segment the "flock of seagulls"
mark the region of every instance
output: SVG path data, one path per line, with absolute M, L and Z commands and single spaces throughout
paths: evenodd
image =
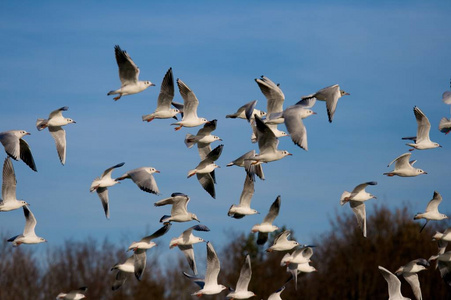
M 312 110 L 317 100 L 326 102 L 328 121 L 332 124 L 339 98 L 350 94 L 342 90 L 337 83 L 304 97 L 296 104 L 283 108 L 285 97 L 279 85 L 265 76 L 254 79 L 267 101 L 266 111 L 256 109 L 257 100 L 246 103 L 234 113 L 224 117 L 234 119 L 242 119 L 248 122 L 252 142 L 258 144 L 258 153 L 253 149 L 226 165 L 243 167 L 244 184 L 238 205 L 232 204 L 227 215 L 236 219 L 259 213 L 250 206 L 257 177 L 264 181 L 263 163 L 272 163 L 291 155 L 287 150 L 278 150 L 279 138 L 289 136 L 295 145 L 304 150 L 308 151 L 307 130 L 303 120 L 316 113 Z M 150 122 L 156 119 L 177 119 L 175 130 L 203 126 L 195 135 L 187 132 L 184 141 L 188 149 L 197 145 L 200 161 L 194 169 L 188 171 L 188 178 L 195 175 L 202 187 L 211 197 L 215 199 L 216 169 L 221 167 L 215 163 L 221 155 L 224 145 L 219 145 L 212 149 L 210 144 L 223 140 L 211 133 L 217 128 L 217 119 L 210 121 L 197 115 L 199 101 L 193 91 L 180 79 L 175 79 L 184 104 L 173 102 L 175 86 L 171 67 L 163 78 L 155 112 L 142 116 L 143 121 Z M 185 229 L 178 237 L 171 238 L 169 248 L 178 247 L 186 258 L 192 274 L 182 273 L 201 288 L 191 295 L 197 296 L 218 294 L 227 289 L 231 291 L 225 296 L 230 299 L 247 299 L 257 295 L 248 290 L 252 275 L 251 259 L 249 255 L 245 257 L 235 289 L 220 284 L 220 260 L 211 242 L 193 235 L 194 231 L 209 232 L 209 228 L 201 223 Z M 14 246 L 47 242 L 44 238 L 37 236 L 35 232 L 37 222 L 26 201 L 16 200 L 16 178 L 11 158 L 17 161 L 21 160 L 33 170 L 38 171 L 29 146 L 23 138 L 31 133 L 23 130 L 11 130 L 0 133 L 0 140 L 7 154 L 3 167 L 2 199 L 0 210 L 4 212 L 22 208 L 25 216 L 24 232 L 7 240 Z M 162 228 L 130 245 L 127 250 L 134 252 L 122 263 L 115 263 L 111 269 L 117 273 L 111 287 L 113 291 L 119 289 L 132 276 L 141 281 L 146 265 L 146 252 L 156 246 L 155 240 L 169 232 L 173 222 L 200 221 L 196 215 L 188 210 L 189 196 L 181 192 L 173 192 L 170 197 L 154 202 L 155 207 L 171 205 L 170 213 L 161 217 Z M 451 240 L 451 227 L 441 233 L 437 232 L 433 238 L 439 244 L 439 252 L 428 260 L 420 258 L 414 260 L 399 268 L 394 274 L 379 265 L 379 269 L 388 284 L 389 299 L 406 299 L 401 294 L 401 283 L 397 277 L 402 275 L 412 287 L 416 299 L 422 299 L 417 273 L 430 266 L 430 261 L 436 260 L 442 277 L 451 285 L 451 251 L 446 252 L 447 243 Z M 277 235 L 273 242 L 266 250 L 269 256 L 274 252 L 285 252 L 280 265 L 286 268 L 289 278 L 279 289 L 269 296 L 269 300 L 280 299 L 287 283 L 293 280 L 296 289 L 298 274 L 317 271 L 312 264 L 313 245 L 303 245 L 294 240 L 289 240 L 290 231 L 286 230 Z M 116 178 L 112 177 L 113 170 L 124 166 L 123 162 L 106 169 L 100 177 L 94 179 L 90 187 L 90 192 L 96 191 L 102 205 L 106 218 L 110 218 L 108 189 L 125 179 L 131 179 L 141 190 L 158 196 L 160 192 L 153 174 L 160 172 L 152 167 L 141 167 L 131 170 Z M 418 107 L 414 107 L 414 113 L 417 123 L 417 136 L 402 138 L 413 141 L 406 144 L 412 148 L 392 161 L 388 166 L 395 164 L 394 170 L 383 174 L 389 176 L 412 177 L 428 173 L 413 167 L 416 160 L 410 161 L 412 151 L 439 148 L 439 144 L 431 141 L 429 136 L 431 125 L 427 117 Z M 115 96 L 115 102 L 123 96 L 135 94 L 155 85 L 151 81 L 139 81 L 139 69 L 127 52 L 115 45 L 114 50 L 122 87 L 107 93 Z M 48 119 L 37 119 L 36 126 L 39 131 L 48 128 L 55 141 L 58 156 L 62 165 L 66 163 L 66 133 L 62 127 L 76 122 L 61 115 L 69 108 L 65 106 L 51 112 Z M 365 190 L 368 186 L 378 185 L 375 181 L 360 183 L 350 192 L 346 191 L 341 195 L 340 204 L 350 204 L 364 237 L 367 237 L 367 228 L 365 202 L 376 197 Z M 272 204 L 262 222 L 248 229 L 257 234 L 257 244 L 262 246 L 267 243 L 269 234 L 279 229 L 274 223 L 280 211 L 282 202 L 280 194 Z M 435 190 L 433 198 L 428 204 L 425 212 L 416 214 L 414 219 L 426 219 L 425 226 L 431 220 L 440 220 L 449 218 L 437 210 L 442 198 Z M 206 242 L 207 266 L 204 278 L 198 277 L 193 245 Z M 83 287 L 66 293 L 60 293 L 56 299 L 84 299 L 87 288 Z M 439 130 L 447 134 L 451 129 L 451 120 L 444 118 L 440 121 Z M 445 92 L 442 100 L 451 105 L 451 92 Z M 277 129 L 280 124 L 284 124 L 288 132 Z

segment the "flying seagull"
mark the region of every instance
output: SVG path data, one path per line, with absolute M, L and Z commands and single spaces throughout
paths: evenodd
M 17 209 L 24 206 L 28 205 L 28 203 L 22 200 L 16 200 L 16 186 L 17 182 L 13 165 L 9 157 L 7 157 L 4 162 L 3 167 L 2 195 L 2 200 L 0 203 L 0 212 L 5 211 L 9 211 Z
M 442 196 L 436 191 L 434 191 L 433 198 L 434 199 L 430 200 L 428 204 L 424 213 L 418 213 L 414 216 L 414 220 L 421 219 L 426 219 L 426 223 L 424 225 L 421 229 L 420 232 L 424 229 L 430 220 L 441 220 L 446 219 L 449 217 L 448 216 L 439 212 L 438 209 L 439 204 L 442 202 Z
M 45 238 L 39 237 L 35 234 L 35 228 L 37 223 L 36 219 L 31 211 L 28 207 L 29 206 L 22 206 L 23 210 L 26 221 L 24 229 L 23 234 L 17 235 L 7 240 L 8 242 L 12 242 L 13 246 L 19 246 L 22 244 L 34 244 L 46 242 Z
M 9 130 L 11 131 L 1 132 L 0 135 L 0 141 L 4 147 L 7 154 L 16 161 L 21 160 L 30 167 L 33 171 L 37 171 L 35 163 L 29 146 L 26 141 L 22 138 L 26 135 L 31 135 L 27 131 L 21 130 Z
M 330 86 L 322 89 L 313 94 L 306 96 L 302 97 L 302 99 L 306 99 L 315 98 L 318 100 L 322 101 L 326 101 L 326 105 L 328 116 L 329 122 L 331 123 L 333 119 L 336 108 L 337 107 L 338 99 L 345 95 L 350 95 L 350 94 L 340 89 L 339 85 L 335 83 L 335 85 Z
M 421 150 L 428 149 L 433 149 L 442 146 L 437 143 L 431 141 L 429 135 L 431 125 L 428 119 L 425 115 L 419 108 L 415 106 L 414 109 L 414 113 L 416 118 L 417 124 L 417 135 L 413 137 L 405 137 L 401 139 L 406 140 L 412 140 L 415 142 L 405 144 L 414 148 L 410 149 L 408 151 L 412 151 L 415 149 Z
M 413 166 L 417 160 L 409 161 L 411 155 L 412 154 L 408 152 L 401 155 L 393 160 L 387 167 L 388 167 L 395 162 L 395 166 L 393 171 L 385 173 L 382 174 L 391 177 L 396 175 L 402 177 L 412 177 L 424 174 L 428 174 L 427 173 L 421 169 L 414 168 Z

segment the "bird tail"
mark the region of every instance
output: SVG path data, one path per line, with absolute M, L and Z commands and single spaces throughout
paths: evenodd
M 226 115 L 226 118 L 233 118 L 234 119 L 238 117 L 234 114 L 230 114 L 232 115 Z
M 341 196 L 340 200 L 340 204 L 343 206 L 345 204 L 350 200 L 349 197 L 352 194 L 347 191 L 344 191 Z
M 42 119 L 37 119 L 36 124 L 36 128 L 37 126 L 38 131 L 40 131 L 46 128 L 47 126 L 48 120 Z
M 160 223 L 163 223 L 167 221 L 167 219 L 168 219 L 172 216 L 168 215 L 163 215 L 160 220 Z
M 189 148 L 193 147 L 193 146 L 196 142 L 194 136 L 195 138 L 195 136 L 191 134 L 187 134 L 184 141 L 186 146 Z
M 418 137 L 414 136 L 412 137 L 403 137 L 402 140 L 411 140 L 415 141 L 417 138 Z
M 417 213 L 416 215 L 415 213 L 414 220 L 421 219 L 422 218 L 421 213 Z
M 118 91 L 116 90 L 113 90 L 109 91 L 107 95 L 109 96 L 110 95 L 118 94 Z
M 147 115 L 143 115 L 142 117 L 142 121 L 146 121 L 149 122 L 153 120 L 153 114 L 149 114 Z

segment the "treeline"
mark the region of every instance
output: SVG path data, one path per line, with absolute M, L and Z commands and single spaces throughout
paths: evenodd
M 387 285 L 376 266 L 381 265 L 393 272 L 399 267 L 416 258 L 428 258 L 437 253 L 437 244 L 431 240 L 436 230 L 444 231 L 449 223 L 429 224 L 422 233 L 418 233 L 422 224 L 413 221 L 412 215 L 405 206 L 393 212 L 380 205 L 368 219 L 368 238 L 363 238 L 353 214 L 338 215 L 331 222 L 330 230 L 313 241 L 315 246 L 311 264 L 319 271 L 308 274 L 299 274 L 297 291 L 292 280 L 284 284 L 290 276 L 285 267 L 280 266 L 280 262 L 285 253 L 265 252 L 269 243 L 262 247 L 257 246 L 254 234 L 235 236 L 231 243 L 216 251 L 221 262 L 220 283 L 234 288 L 246 254 L 250 254 L 252 262 L 252 278 L 248 289 L 257 294 L 256 299 L 264 299 L 285 284 L 286 288 L 281 299 L 388 299 Z M 32 246 L 14 248 L 4 240 L 0 245 L 0 299 L 11 300 L 38 299 L 54 299 L 58 293 L 84 286 L 88 286 L 87 299 L 117 300 L 122 299 L 193 299 L 192 293 L 199 288 L 181 273 L 188 268 L 181 252 L 178 261 L 162 263 L 158 256 L 149 251 L 146 270 L 140 283 L 132 276 L 118 291 L 112 292 L 111 287 L 116 272 L 110 272 L 111 267 L 118 262 L 123 262 L 127 256 L 123 248 L 106 241 L 102 243 L 91 239 L 79 242 L 70 241 L 49 251 L 44 258 L 34 256 Z M 430 269 L 418 273 L 424 299 L 449 299 L 451 292 L 432 263 Z M 415 299 L 410 287 L 401 277 L 403 296 Z M 225 299 L 226 291 L 218 295 L 207 299 Z M 275 235 L 270 238 L 270 244 Z M 292 238 L 296 238 L 293 232 Z

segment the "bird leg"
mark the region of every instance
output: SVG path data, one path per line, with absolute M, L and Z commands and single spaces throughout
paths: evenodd
M 177 131 L 179 130 L 184 126 L 181 125 L 179 126 L 174 128 L 176 132 Z
M 119 100 L 121 98 L 121 94 L 119 94 L 119 96 L 112 98 L 116 101 Z
M 149 119 L 148 118 L 147 122 L 150 122 L 155 118 L 153 117 Z

